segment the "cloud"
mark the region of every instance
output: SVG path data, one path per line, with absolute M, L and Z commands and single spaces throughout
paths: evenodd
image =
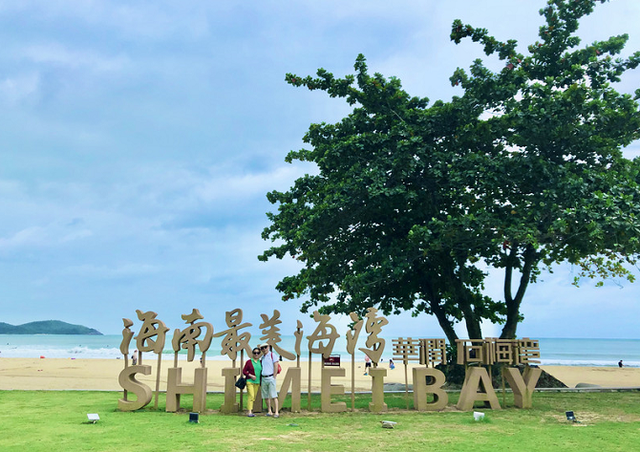
M 31 226 L 20 230 L 6 237 L 0 237 L 0 253 L 16 255 L 26 250 L 47 249 L 88 238 L 93 235 L 92 231 L 87 229 L 70 230 L 59 224 L 51 224 L 44 227 L 40 226 Z
M 26 47 L 21 50 L 23 57 L 37 64 L 44 65 L 53 65 L 70 69 L 83 69 L 98 72 L 120 72 L 129 64 L 129 60 L 126 56 L 120 55 L 113 57 L 102 55 L 94 51 L 72 49 L 58 42 L 49 42 L 44 44 L 32 45 Z
M 144 1 L 135 3 L 120 1 L 82 0 L 54 0 L 43 2 L 36 0 L 27 0 L 19 2 L 1 2 L 0 9 L 5 15 L 21 18 L 29 17 L 31 22 L 40 23 L 43 28 L 49 29 L 73 24 L 85 35 L 96 29 L 106 29 L 111 31 L 111 37 L 120 35 L 139 38 L 154 39 L 173 37 L 177 34 L 189 36 L 201 36 L 207 32 L 207 23 L 202 14 L 203 9 L 197 5 L 179 4 L 168 1 Z
M 10 237 L 0 238 L 0 250 L 8 250 L 28 246 L 37 245 L 45 243 L 47 234 L 45 229 L 40 227 L 28 227 L 17 232 Z
M 29 73 L 27 74 L 20 74 L 13 77 L 6 78 L 0 82 L 0 101 L 13 106 L 24 101 L 28 101 L 37 97 L 40 85 L 40 76 L 36 73 Z
M 467 67 L 482 52 L 477 43 L 452 44 L 448 36 L 453 18 L 484 27 L 501 39 L 517 37 L 523 45 L 535 37 L 540 21 L 537 11 L 545 1 L 518 4 L 508 0 L 469 1 L 432 3 L 401 0 L 390 7 L 386 1 L 327 2 L 181 3 L 166 1 L 27 0 L 18 2 L 0 2 L 0 105 L 0 133 L 4 137 L 0 170 L 0 210 L 5 213 L 0 228 L 0 314 L 11 323 L 29 322 L 36 312 L 118 333 L 121 315 L 133 315 L 135 308 L 155 310 L 174 323 L 194 306 L 210 317 L 240 306 L 254 322 L 260 313 L 279 309 L 288 322 L 302 317 L 297 300 L 283 303 L 274 288 L 280 279 L 299 270 L 299 263 L 291 259 L 261 263 L 255 257 L 270 245 L 259 234 L 268 223 L 264 213 L 276 209 L 264 197 L 270 190 L 286 190 L 296 178 L 316 169 L 311 165 L 283 163 L 286 152 L 306 146 L 301 140 L 311 123 L 336 122 L 350 112 L 344 100 L 285 84 L 284 73 L 314 74 L 320 66 L 340 77 L 352 72 L 357 53 L 365 53 L 371 71 L 400 77 L 411 95 L 445 99 L 456 93 L 447 80 L 456 66 Z M 569 314 L 607 335 L 612 329 L 604 321 L 588 323 L 587 317 L 599 317 L 598 296 L 613 297 L 618 308 L 635 314 L 626 292 L 638 294 L 636 286 L 610 292 L 572 289 L 565 279 L 545 276 L 545 282 L 530 288 L 526 298 L 524 332 L 563 332 Z M 627 30 L 632 36 L 629 49 L 640 49 L 634 20 L 637 2 L 622 0 L 598 6 L 585 41 Z M 438 325 L 430 316 L 413 319 L 407 314 L 388 325 L 401 335 L 420 333 L 440 337 Z M 621 85 L 628 90 L 638 86 L 639 74 L 630 74 Z M 501 279 L 488 280 L 487 290 L 501 296 Z M 625 155 L 637 155 L 638 143 L 632 144 Z M 610 318 L 628 318 L 606 311 Z M 613 12 L 599 19 L 600 10 Z M 628 335 L 638 329 L 628 325 Z
M 199 199 L 205 202 L 209 202 L 223 200 L 234 202 L 240 199 L 246 199 L 254 197 L 262 197 L 269 191 L 277 189 L 286 189 L 294 180 L 302 175 L 299 167 L 289 165 L 283 167 L 277 168 L 270 172 L 243 174 L 221 174 L 220 169 L 213 169 L 212 177 L 201 181 L 195 188 L 195 192 Z
M 161 269 L 159 266 L 142 263 L 127 263 L 117 266 L 98 266 L 90 264 L 68 267 L 62 270 L 62 274 L 102 279 L 114 279 L 143 276 L 158 273 Z

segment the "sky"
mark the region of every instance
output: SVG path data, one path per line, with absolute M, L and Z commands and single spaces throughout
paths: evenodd
M 275 289 L 276 282 L 300 268 L 294 260 L 259 262 L 256 257 L 271 244 L 259 236 L 268 223 L 265 213 L 276 209 L 264 197 L 270 190 L 286 190 L 298 178 L 315 167 L 283 162 L 287 152 L 305 147 L 301 139 L 311 123 L 336 122 L 351 111 L 344 101 L 285 84 L 285 74 L 310 75 L 322 67 L 340 77 L 352 73 L 357 54 L 365 54 L 370 71 L 398 77 L 411 95 L 446 100 L 461 92 L 447 80 L 457 67 L 467 68 L 475 58 L 482 57 L 481 48 L 468 40 L 457 46 L 448 39 L 453 19 L 485 28 L 500 40 L 518 39 L 522 53 L 536 38 L 544 0 L 377 1 L 267 1 L 256 2 L 52 0 L 0 1 L 0 305 L 0 322 L 15 324 L 52 319 L 93 327 L 108 335 L 121 332 L 123 316 L 137 322 L 135 309 L 152 310 L 172 329 L 184 327 L 180 316 L 197 307 L 218 332 L 224 328 L 224 312 L 242 307 L 245 321 L 258 325 L 261 313 L 281 312 L 283 333 L 292 334 L 297 318 L 309 329 L 315 324 L 295 300 L 284 303 Z M 609 282 L 601 289 L 586 281 L 579 289 L 571 285 L 574 269 L 562 265 L 529 288 L 522 307 L 525 319 L 518 329 L 519 336 L 638 338 L 640 283 Z M 640 49 L 640 1 L 612 0 L 583 21 L 579 34 L 585 44 L 627 32 L 630 36 L 625 55 Z M 390 316 L 385 335 L 444 337 L 433 317 Z M 626 75 L 617 90 L 632 93 L 640 84 L 640 69 Z M 487 294 L 501 298 L 501 275 L 492 273 L 487 282 Z M 640 156 L 640 144 L 635 142 L 624 151 L 628 158 Z M 485 336 L 497 335 L 500 329 L 486 324 Z M 336 325 L 347 325 L 345 317 L 334 318 Z

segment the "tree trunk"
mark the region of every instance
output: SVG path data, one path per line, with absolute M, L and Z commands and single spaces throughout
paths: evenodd
M 448 340 L 449 344 L 453 347 L 456 345 L 456 341 L 458 337 L 453 327 L 453 322 L 447 318 L 446 314 L 443 308 L 438 301 L 430 300 L 429 299 L 429 303 L 431 310 L 436 317 Z
M 515 297 L 512 296 L 511 287 L 513 271 L 514 266 L 518 263 L 517 252 L 517 248 L 515 244 L 509 256 L 507 265 L 505 268 L 505 282 L 504 289 L 505 301 L 507 308 L 507 316 L 500 338 L 503 339 L 515 339 L 518 325 L 520 318 L 519 309 L 527 288 L 530 281 L 532 271 L 535 267 L 539 255 L 531 245 L 528 244 L 523 254 L 523 263 L 522 272 L 517 292 Z
M 455 273 L 453 262 L 449 267 L 449 285 L 454 287 L 458 305 L 464 317 L 467 332 L 470 339 L 482 339 L 481 323 L 473 308 L 472 303 L 473 298 L 469 290 L 465 287 L 464 282 L 466 278 L 465 270 L 462 264 L 457 267 L 460 269 L 458 274 Z
M 422 298 L 428 302 L 432 314 L 436 316 L 438 322 L 446 336 L 451 346 L 455 346 L 458 337 L 453 327 L 453 323 L 447 316 L 445 309 L 440 303 L 440 297 L 436 294 L 427 278 L 423 278 L 421 282 L 422 294 Z
M 468 334 L 470 339 L 482 339 L 482 333 L 481 324 L 471 309 L 470 310 L 472 315 L 468 315 L 465 311 L 465 322 Z
M 470 339 L 482 339 L 482 335 L 481 324 L 473 309 L 467 289 L 461 288 L 458 292 L 458 303 L 463 314 L 468 335 Z

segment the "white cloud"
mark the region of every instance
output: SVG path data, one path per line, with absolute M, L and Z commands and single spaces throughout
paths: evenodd
M 0 252 L 16 254 L 28 250 L 47 249 L 54 248 L 91 237 L 94 233 L 88 229 L 68 230 L 71 229 L 59 224 L 54 223 L 43 226 L 29 226 L 5 237 L 0 237 Z
M 71 23 L 88 28 L 110 29 L 112 34 L 157 39 L 182 34 L 193 37 L 201 36 L 207 32 L 208 28 L 203 12 L 204 8 L 194 4 L 178 3 L 169 1 L 135 2 L 96 0 L 52 0 L 44 2 L 37 0 L 26 0 L 19 2 L 5 1 L 0 3 L 0 10 L 6 15 L 31 15 L 35 21 L 41 20 L 47 24 L 56 23 L 66 26 Z
M 81 239 L 90 237 L 94 234 L 93 233 L 92 231 L 87 229 L 82 229 L 84 230 L 74 231 L 64 236 L 60 239 L 60 242 L 64 243 L 65 242 L 72 242 Z
M 4 100 L 4 103 L 11 105 L 15 105 L 27 100 L 37 97 L 40 84 L 40 76 L 36 73 L 27 73 L 8 78 L 6 78 L 0 82 L 0 99 Z
M 62 274 L 95 278 L 102 279 L 114 279 L 126 277 L 150 275 L 161 271 L 161 267 L 154 265 L 142 263 L 127 263 L 116 266 L 101 266 L 90 264 L 68 267 L 59 272 Z
M 0 250 L 9 250 L 27 246 L 40 245 L 45 243 L 48 235 L 46 229 L 34 226 L 23 229 L 8 237 L 0 237 Z
M 71 49 L 61 43 L 53 42 L 48 43 L 28 46 L 20 50 L 23 57 L 39 64 L 47 64 L 60 66 L 75 69 L 87 69 L 98 72 L 117 72 L 121 71 L 130 63 L 129 58 L 123 55 L 111 56 L 102 55 L 94 51 Z
M 235 174 L 220 174 L 219 170 L 212 170 L 211 179 L 202 180 L 196 187 L 194 191 L 197 197 L 203 201 L 208 202 L 221 200 L 234 201 L 256 197 L 262 197 L 269 191 L 277 189 L 285 189 L 292 184 L 294 180 L 304 174 L 298 166 L 286 165 L 265 173 Z

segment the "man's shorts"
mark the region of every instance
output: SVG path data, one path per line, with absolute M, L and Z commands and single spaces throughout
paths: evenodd
M 261 394 L 263 399 L 273 398 L 277 398 L 276 381 L 272 375 L 271 377 L 262 377 L 261 382 Z

